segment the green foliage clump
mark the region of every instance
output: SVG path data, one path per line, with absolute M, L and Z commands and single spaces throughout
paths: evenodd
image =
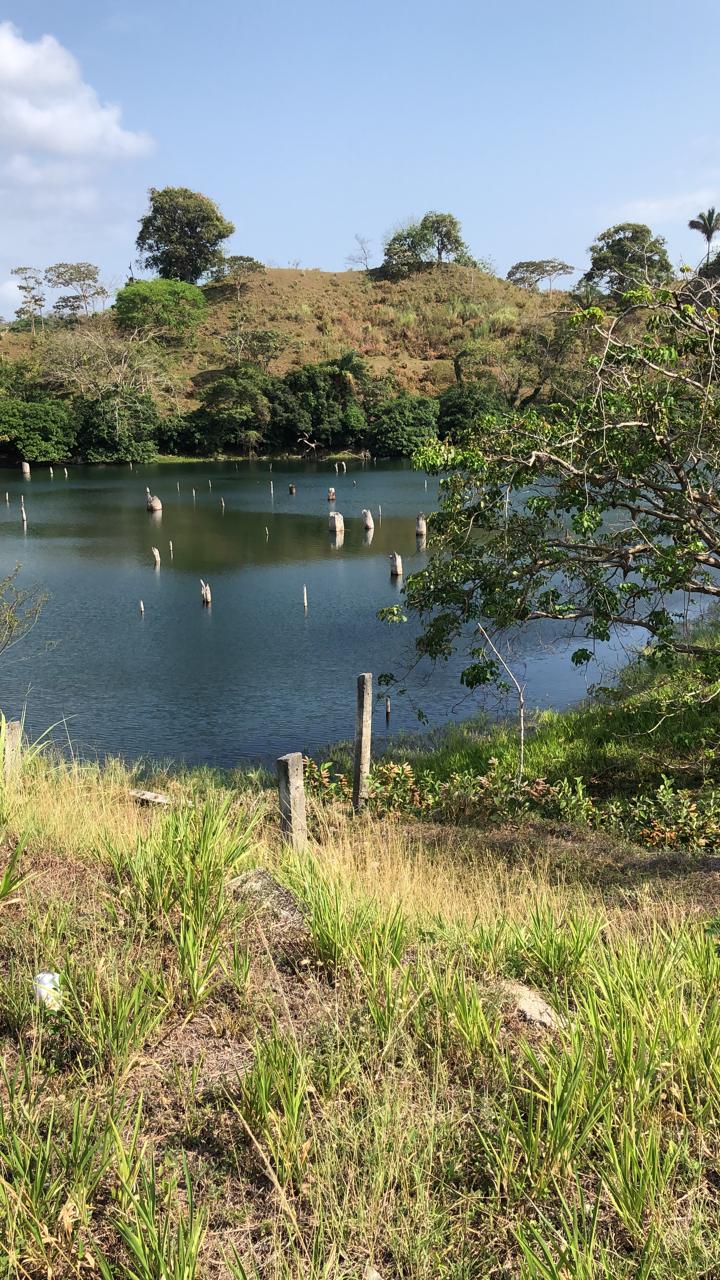
M 196 285 L 174 279 L 159 279 L 146 281 L 133 281 L 124 286 L 117 294 L 115 302 L 115 317 L 120 328 L 127 330 L 155 331 L 175 337 L 187 335 L 203 320 L 207 307 L 204 295 Z
M 382 268 L 383 273 L 392 278 L 400 278 L 428 268 L 434 263 L 439 265 L 447 261 L 454 261 L 460 264 L 468 264 L 471 260 L 467 246 L 462 238 L 461 226 L 457 218 L 448 213 L 439 213 L 430 211 L 418 222 L 412 222 L 396 231 L 385 243 L 385 255 Z
M 89 462 L 151 462 L 156 452 L 156 436 L 158 428 L 158 411 L 149 394 L 127 391 L 123 393 L 108 392 L 94 399 L 80 398 L 76 401 L 77 421 L 77 446 L 82 457 Z
M 136 244 L 146 266 L 157 271 L 162 278 L 179 280 L 194 283 L 220 263 L 222 255 L 220 246 L 234 231 L 234 225 L 224 218 L 215 202 L 202 194 L 183 187 L 167 187 L 162 189 L 150 188 L 150 209 L 141 220 Z
M 371 451 L 379 456 L 390 457 L 408 457 L 437 436 L 438 404 L 436 399 L 424 396 L 414 396 L 407 393 L 382 400 L 373 408 L 369 430 L 369 439 Z
M 448 388 L 439 396 L 438 419 L 438 434 L 441 439 L 461 440 L 467 435 L 473 436 L 488 415 L 507 409 L 507 403 L 496 384 L 492 384 L 487 380 L 481 381 L 465 382 Z
M 71 406 L 65 402 L 47 397 L 36 401 L 26 401 L 12 398 L 0 399 L 0 441 L 8 444 L 16 456 L 30 462 L 53 462 L 65 460 L 72 456 L 75 448 L 77 432 L 75 418 Z
M 646 224 L 622 223 L 607 229 L 599 235 L 589 249 L 591 265 L 580 281 L 580 286 L 604 291 L 617 303 L 628 290 L 644 285 L 654 287 L 666 284 L 672 279 L 672 272 L 663 237 L 654 235 Z

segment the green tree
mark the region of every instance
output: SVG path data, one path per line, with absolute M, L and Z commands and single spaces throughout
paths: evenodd
M 247 361 L 255 362 L 267 369 L 271 361 L 279 356 L 289 344 L 289 338 L 279 330 L 267 329 L 254 325 L 250 312 L 244 309 L 240 309 L 231 315 L 231 326 L 223 339 L 223 345 L 227 353 L 236 364 L 240 365 Z
M 33 338 L 35 336 L 37 319 L 43 326 L 43 311 L 45 304 L 45 297 L 42 273 L 34 267 L 19 266 L 11 269 L 11 275 L 18 277 L 18 287 L 22 300 L 21 304 L 14 313 L 20 321 L 27 321 Z
M 424 215 L 420 225 L 421 232 L 431 247 L 438 264 L 451 259 L 462 259 L 469 256 L 469 252 L 463 239 L 459 220 L 453 214 L 430 211 Z
M 720 213 L 713 206 L 705 212 L 701 212 L 688 223 L 689 228 L 697 231 L 704 237 L 707 246 L 706 259 L 706 267 L 710 262 L 710 254 L 712 241 L 720 229 Z
M 480 419 L 473 437 L 429 446 L 419 455 L 423 465 L 442 474 L 442 510 L 434 523 L 435 549 L 426 569 L 408 580 L 406 602 L 424 623 L 419 649 L 435 657 L 447 657 L 472 623 L 501 630 L 543 619 L 560 622 L 587 640 L 572 655 L 575 662 L 589 661 L 593 642 L 606 640 L 615 626 L 637 629 L 655 653 L 683 652 L 717 663 L 718 648 L 687 628 L 687 606 L 720 598 L 720 394 L 715 355 L 720 334 L 720 289 L 693 279 L 678 290 L 641 288 L 629 299 L 632 310 L 612 317 L 595 306 L 577 316 L 576 325 L 589 331 L 595 347 L 593 393 L 567 409 Z M 480 639 L 461 678 L 470 687 L 498 676 L 497 664 Z
M 194 330 L 203 320 L 208 307 L 203 292 L 197 286 L 183 281 L 171 279 L 157 279 L 146 281 L 135 281 L 127 284 L 118 292 L 115 302 L 115 315 L 118 325 L 125 330 L 153 331 L 164 336 L 180 337 Z
M 88 262 L 69 263 L 59 262 L 45 269 L 44 277 L 46 284 L 53 289 L 65 289 L 70 291 L 56 299 L 52 310 L 59 318 L 74 319 L 81 315 L 88 316 L 96 309 L 96 304 L 108 298 L 108 291 L 100 281 L 98 267 Z
M 218 265 L 222 258 L 221 245 L 234 231 L 234 225 L 224 218 L 217 205 L 206 196 L 183 187 L 167 187 L 162 189 L 150 188 L 150 209 L 141 220 L 136 244 L 145 266 L 157 271 L 162 278 L 173 279 L 194 283 Z
M 80 455 L 89 462 L 150 462 L 155 457 L 159 415 L 150 395 L 131 390 L 103 392 L 98 398 L 80 397 L 75 403 L 78 425 L 77 445 Z
M 369 444 L 372 452 L 380 456 L 392 457 L 399 456 L 411 456 L 421 447 L 437 436 L 438 402 L 435 398 L 414 395 L 404 392 L 399 395 L 382 401 L 374 408 L 369 424 Z
M 434 263 L 441 265 L 444 261 L 454 260 L 462 264 L 471 262 L 467 247 L 462 238 L 460 222 L 452 214 L 429 211 L 419 222 L 411 222 L 386 239 L 384 247 L 385 253 L 383 264 L 384 273 L 393 277 L 402 277 L 427 268 Z
M 508 408 L 508 401 L 502 394 L 496 382 L 492 384 L 486 382 L 475 381 L 459 383 L 444 390 L 439 397 L 439 408 L 437 424 L 438 435 L 442 440 L 447 438 L 457 441 L 476 434 L 480 424 L 491 414 Z
M 56 399 L 46 398 L 34 402 L 9 398 L 0 400 L 0 441 L 8 445 L 18 457 L 30 462 L 54 462 L 66 460 L 74 454 L 76 441 L 76 426 L 73 412 L 69 405 Z
M 195 433 L 196 447 L 191 451 L 205 453 L 234 452 L 253 453 L 264 440 L 271 413 L 269 396 L 274 382 L 254 364 L 246 363 L 225 371 L 203 387 L 200 393 L 201 407 L 189 416 L 188 427 Z
M 581 289 L 586 286 L 599 288 L 604 291 L 615 301 L 619 301 L 624 293 L 639 285 L 659 286 L 670 281 L 672 272 L 663 237 L 654 235 L 645 224 L 623 223 L 612 227 L 601 233 L 589 248 L 591 266 L 578 283 Z
M 508 270 L 507 279 L 518 286 L 527 289 L 535 290 L 543 280 L 548 280 L 549 290 L 552 294 L 553 282 L 559 276 L 564 276 L 572 273 L 575 268 L 559 259 L 548 259 L 544 260 L 530 260 L 517 262 Z

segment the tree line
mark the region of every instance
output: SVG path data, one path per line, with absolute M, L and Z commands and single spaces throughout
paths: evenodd
M 278 375 L 270 369 L 289 341 L 281 331 L 261 326 L 246 303 L 248 279 L 266 268 L 250 256 L 224 253 L 223 244 L 235 229 L 210 198 L 185 188 L 152 189 L 147 213 L 141 219 L 136 245 L 142 267 L 157 274 L 151 279 L 129 278 L 108 308 L 109 294 L 95 265 L 85 262 L 14 268 L 22 298 L 14 327 L 28 330 L 32 346 L 25 357 L 0 363 L 0 445 L 9 455 L 50 462 L 74 457 L 106 462 L 149 459 L 158 451 L 192 455 L 361 449 L 385 456 L 407 455 L 430 440 L 470 429 L 486 414 L 524 408 L 576 393 L 586 375 L 584 343 L 572 315 L 599 303 L 621 311 L 629 289 L 668 286 L 673 275 L 664 240 L 642 224 L 626 223 L 605 230 L 590 246 L 590 265 L 570 295 L 570 306 L 560 308 L 541 326 L 520 335 L 495 368 L 477 342 L 460 343 L 453 356 L 457 385 L 437 396 L 412 395 L 399 389 L 392 375 L 373 377 L 365 361 L 354 352 Z M 380 268 L 372 268 L 369 242 L 359 234 L 353 262 L 373 277 L 397 279 L 454 266 L 489 270 L 488 264 L 472 257 L 458 220 L 449 213 L 429 212 L 388 235 Z M 196 407 L 186 410 L 187 382 L 177 357 L 188 349 L 218 290 L 235 301 L 230 327 L 222 337 L 223 366 L 196 380 Z M 575 269 L 557 258 L 521 261 L 511 266 L 507 279 L 524 290 L 538 290 L 546 280 L 548 289 Z M 689 223 L 707 242 L 702 274 L 711 279 L 718 275 L 718 257 L 711 259 L 711 245 L 720 228 L 720 214 L 712 208 Z M 59 294 L 48 309 L 47 289 Z

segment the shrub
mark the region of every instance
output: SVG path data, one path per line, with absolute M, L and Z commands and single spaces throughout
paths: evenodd
M 118 325 L 124 330 L 157 330 L 167 335 L 182 336 L 196 327 L 204 317 L 207 305 L 203 293 L 196 285 L 173 279 L 158 279 L 146 281 L 133 281 L 118 292 L 115 303 L 115 314 Z
M 374 409 L 370 425 L 370 445 L 373 452 L 381 456 L 410 456 L 423 444 L 434 438 L 437 433 L 438 401 L 433 398 L 402 393 L 398 397 L 381 401 Z
M 53 462 L 70 457 L 74 449 L 76 437 L 76 428 L 68 405 L 61 401 L 48 398 L 34 402 L 27 402 L 14 399 L 0 400 L 0 442 L 5 439 L 20 457 L 30 462 Z

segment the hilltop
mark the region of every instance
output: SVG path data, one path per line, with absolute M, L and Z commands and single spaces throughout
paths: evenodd
M 527 291 L 475 268 L 446 264 L 441 268 L 393 282 L 362 271 L 328 272 L 317 269 L 269 269 L 246 276 L 239 299 L 232 285 L 207 285 L 204 290 L 209 306 L 208 318 L 197 336 L 197 352 L 187 354 L 192 371 L 208 368 L 221 349 L 220 342 L 232 326 L 238 306 L 249 311 L 256 325 L 281 332 L 289 344 L 270 367 L 279 376 L 307 364 L 336 358 L 350 350 L 359 353 L 375 377 L 394 374 L 400 388 L 434 395 L 456 382 L 453 358 L 469 340 L 486 339 L 499 364 L 523 328 L 543 322 L 557 308 L 558 298 Z

